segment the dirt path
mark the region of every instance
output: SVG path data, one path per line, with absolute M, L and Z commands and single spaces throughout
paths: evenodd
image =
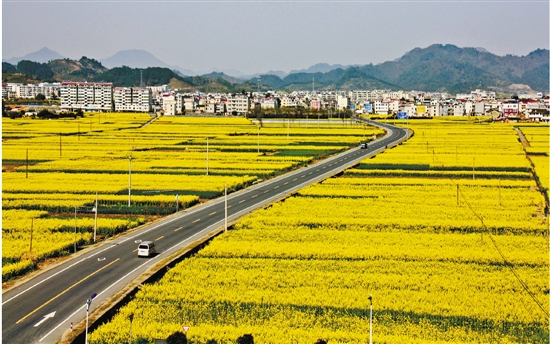
M 518 134 L 520 141 L 524 147 L 530 147 L 530 145 L 528 141 L 523 133 L 519 128 L 516 127 L 514 128 Z

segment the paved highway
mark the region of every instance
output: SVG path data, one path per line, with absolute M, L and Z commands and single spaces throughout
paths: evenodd
M 58 343 L 66 331 L 70 331 L 71 323 L 75 325 L 86 319 L 86 301 L 93 293 L 97 294 L 90 307 L 90 315 L 134 280 L 161 261 L 186 246 L 223 228 L 225 219 L 225 199 L 222 197 L 179 213 L 112 240 L 108 240 L 101 244 L 92 248 L 87 248 L 73 258 L 9 290 L 2 295 L 2 343 Z M 312 183 L 326 179 L 356 164 L 366 157 L 374 155 L 406 139 L 407 134 L 406 130 L 385 124 L 374 122 L 370 123 L 385 128 L 389 134 L 369 144 L 368 149 L 354 148 L 338 155 L 234 193 L 227 196 L 227 207 L 228 221 L 233 222 L 242 216 L 276 201 Z M 136 251 L 139 241 L 154 240 L 159 254 L 150 258 L 138 258 Z

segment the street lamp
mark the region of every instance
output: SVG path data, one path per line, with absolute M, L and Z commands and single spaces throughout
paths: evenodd
M 372 293 L 368 298 L 370 301 L 370 336 L 369 343 L 372 344 L 372 312 Z
M 93 293 L 87 301 L 86 316 L 86 323 L 85 338 L 85 342 L 86 344 L 88 343 L 87 339 L 88 333 L 88 318 L 89 310 L 92 300 L 98 295 L 95 293 Z

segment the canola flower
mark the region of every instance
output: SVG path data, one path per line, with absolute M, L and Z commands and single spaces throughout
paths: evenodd
M 374 297 L 374 341 L 390 343 L 454 343 L 517 342 L 546 343 L 549 335 L 547 296 L 548 289 L 548 225 L 540 207 L 545 201 L 530 172 L 530 167 L 511 126 L 477 125 L 454 121 L 411 124 L 416 134 L 409 142 L 362 163 L 362 171 L 378 164 L 402 165 L 401 157 L 420 153 L 426 141 L 419 141 L 419 129 L 430 130 L 433 137 L 446 135 L 468 151 L 488 157 L 482 167 L 499 178 L 483 179 L 457 175 L 452 178 L 440 172 L 443 165 L 430 163 L 431 155 L 420 160 L 433 175 L 397 177 L 346 172 L 343 177 L 330 179 L 304 189 L 294 196 L 243 219 L 229 232 L 216 238 L 195 256 L 171 269 L 159 282 L 145 286 L 110 322 L 100 326 L 89 337 L 91 343 L 117 343 L 125 340 L 129 314 L 133 314 L 134 338 L 165 338 L 185 324 L 190 326 L 189 339 L 196 343 L 231 343 L 243 333 L 252 333 L 256 341 L 263 343 L 313 343 L 320 337 L 332 343 L 364 343 L 369 339 L 368 294 Z M 525 291 L 510 269 L 514 269 L 543 309 Z M 447 159 L 444 165 L 462 172 L 464 165 Z M 411 159 L 406 173 L 416 169 L 419 160 Z M 447 140 L 438 143 L 443 150 Z
M 98 193 L 100 218 L 98 230 L 101 235 L 113 235 L 144 222 L 132 220 L 137 216 L 166 215 L 193 205 L 200 200 L 223 195 L 225 185 L 232 192 L 243 188 L 257 180 L 271 177 L 299 167 L 321 157 L 344 150 L 375 134 L 382 135 L 383 131 L 375 128 L 341 123 L 333 123 L 314 126 L 293 123 L 261 125 L 260 153 L 258 153 L 258 127 L 245 118 L 208 118 L 168 117 L 152 118 L 145 114 L 93 113 L 80 118 L 50 121 L 26 118 L 14 120 L 3 118 L 3 208 L 21 217 L 11 216 L 3 221 L 3 266 L 7 269 L 4 278 L 11 278 L 35 268 L 36 262 L 49 257 L 67 253 L 74 240 L 67 231 L 71 226 L 59 219 L 57 213 L 72 213 L 75 208 L 92 208 L 95 204 L 95 194 Z M 36 239 L 41 243 L 55 240 L 56 244 L 41 248 L 36 242 L 31 253 L 28 236 L 30 220 L 24 220 L 26 211 L 41 210 L 49 212 L 35 223 L 41 230 Z M 91 242 L 89 219 L 77 222 L 83 233 L 78 236 L 78 245 Z M 123 214 L 128 216 L 122 224 L 101 218 L 107 214 Z M 131 206 L 128 208 L 128 189 L 131 182 Z M 325 140 L 319 142 L 320 134 Z M 176 206 L 175 194 L 179 200 Z

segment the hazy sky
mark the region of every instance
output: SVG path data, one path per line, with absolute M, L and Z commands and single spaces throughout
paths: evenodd
M 424 48 L 435 43 L 452 44 L 462 47 L 482 47 L 498 55 L 525 55 L 538 48 L 549 48 L 549 4 L 548 0 L 530 1 L 429 1 L 367 1 L 276 1 L 180 1 L 176 0 L 162 1 L 88 1 L 80 0 L 39 1 L 3 0 L 2 5 L 2 58 L 22 56 L 46 47 L 70 58 L 77 59 L 84 56 L 100 59 L 109 57 L 121 50 L 134 49 L 146 50 L 168 64 L 200 72 L 213 69 L 236 70 L 249 74 L 277 70 L 303 69 L 320 62 L 332 64 L 375 64 L 400 57 L 406 52 L 416 47 Z

